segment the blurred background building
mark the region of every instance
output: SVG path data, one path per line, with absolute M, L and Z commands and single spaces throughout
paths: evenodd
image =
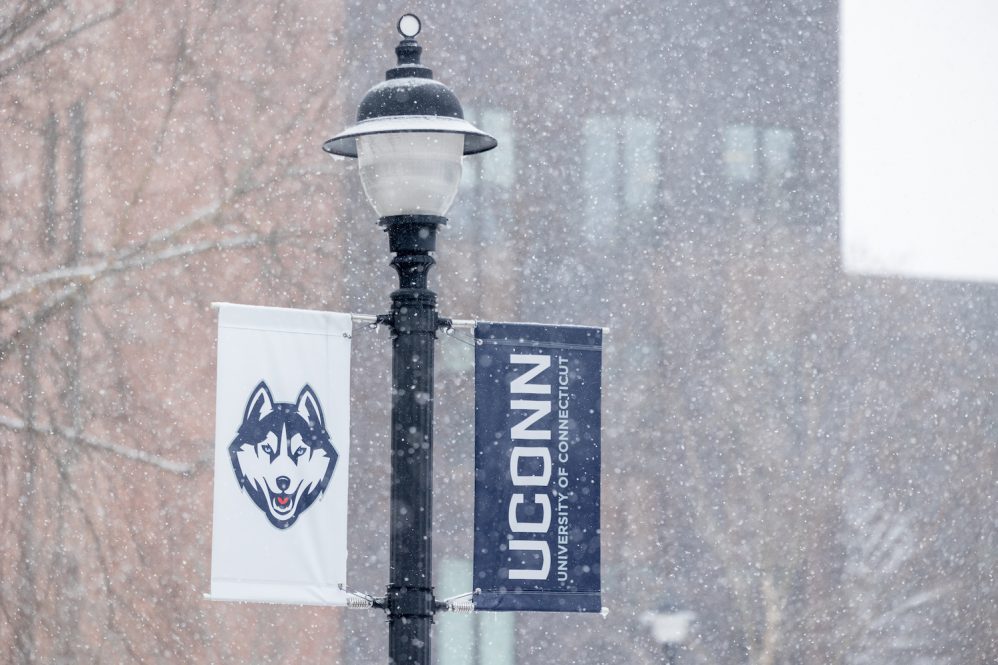
M 407 10 L 423 18 L 423 61 L 460 96 L 467 116 L 499 139 L 500 148 L 468 166 L 431 276 L 445 317 L 610 326 L 604 361 L 603 578 L 608 617 L 493 613 L 438 618 L 437 663 L 751 663 L 988 663 L 998 661 L 995 500 L 998 295 L 992 285 L 846 276 L 840 268 L 838 224 L 838 6 L 829 1 L 527 3 L 516 0 L 380 3 L 346 0 L 313 4 L 197 2 L 150 11 L 127 2 L 14 3 L 0 23 L 0 341 L 2 477 L 0 572 L 0 647 L 11 662 L 234 662 L 302 657 L 349 664 L 386 661 L 385 623 L 373 612 L 217 604 L 202 600 L 209 574 L 215 318 L 207 305 L 216 300 L 370 313 L 385 312 L 393 282 L 385 239 L 363 197 L 353 163 L 329 161 L 319 144 L 351 120 L 358 101 L 393 63 L 394 21 Z M 354 332 L 350 585 L 380 594 L 387 572 L 389 345 L 386 333 L 359 328 Z M 440 598 L 470 591 L 474 346 L 460 333 L 439 342 L 435 475 L 436 577 Z M 647 617 L 665 613 L 691 617 L 682 641 L 664 648 Z

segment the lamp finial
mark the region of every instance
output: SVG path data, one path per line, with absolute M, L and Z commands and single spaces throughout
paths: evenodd
M 418 35 L 421 29 L 421 21 L 415 14 L 407 13 L 402 16 L 399 20 L 397 26 L 398 31 L 404 38 L 411 39 Z

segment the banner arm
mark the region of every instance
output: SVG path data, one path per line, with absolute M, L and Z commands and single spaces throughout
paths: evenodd
M 350 315 L 353 323 L 370 325 L 383 323 L 382 315 L 375 315 L 351 313 Z M 449 327 L 458 328 L 473 329 L 478 324 L 478 320 L 468 319 L 448 319 Z M 213 302 L 209 305 L 211 309 L 219 309 L 220 307 L 230 303 L 220 302 Z
M 369 609 L 373 608 L 385 610 L 385 597 L 375 597 L 367 593 L 355 591 L 342 582 L 336 586 L 342 591 L 350 596 L 347 601 L 347 609 Z

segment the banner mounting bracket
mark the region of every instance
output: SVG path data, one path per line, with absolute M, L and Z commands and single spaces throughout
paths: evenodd
M 385 598 L 381 597 L 375 597 L 363 592 L 356 591 L 340 582 L 337 586 L 342 591 L 350 596 L 347 600 L 347 609 L 370 609 L 372 608 L 386 610 Z

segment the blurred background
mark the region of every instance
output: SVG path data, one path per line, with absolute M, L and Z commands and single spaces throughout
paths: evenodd
M 603 395 L 603 583 L 608 616 L 515 613 L 438 617 L 435 650 L 437 664 L 975 664 L 998 663 L 997 510 L 998 292 L 993 284 L 846 274 L 840 257 L 839 5 L 831 0 L 528 2 L 520 0 L 240 2 L 201 0 L 156 4 L 115 0 L 15 0 L 0 9 L 0 532 L 0 662 L 387 662 L 384 617 L 373 611 L 214 603 L 202 599 L 209 586 L 215 369 L 216 301 L 377 314 L 386 311 L 395 280 L 384 235 L 362 194 L 355 162 L 329 159 L 320 144 L 352 122 L 360 98 L 394 64 L 395 22 L 407 10 L 423 19 L 423 62 L 462 99 L 466 117 L 498 138 L 499 149 L 468 161 L 431 276 L 443 317 L 607 326 Z M 386 332 L 357 327 L 353 339 L 349 585 L 377 596 L 387 582 L 390 342 Z M 437 367 L 434 538 L 438 597 L 471 591 L 473 448 L 473 347 L 461 333 L 440 338 Z

